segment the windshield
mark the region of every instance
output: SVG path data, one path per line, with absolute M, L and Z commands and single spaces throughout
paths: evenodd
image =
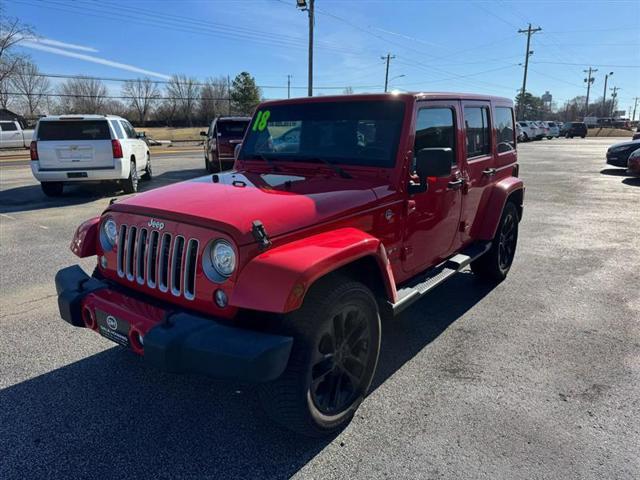
M 266 106 L 256 112 L 239 156 L 240 160 L 268 158 L 275 160 L 300 161 L 314 162 L 325 161 L 335 164 L 380 167 L 393 167 L 404 114 L 404 102 L 395 100 L 374 101 L 302 103 L 271 106 Z
M 247 121 L 218 121 L 217 126 L 218 131 L 222 136 L 235 137 L 243 137 L 246 129 L 249 123 L 248 119 Z

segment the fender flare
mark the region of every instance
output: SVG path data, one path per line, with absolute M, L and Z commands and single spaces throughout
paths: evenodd
M 98 229 L 101 217 L 97 216 L 82 223 L 77 228 L 70 246 L 70 250 L 78 257 L 83 258 L 93 256 L 97 254 Z
M 380 240 L 356 228 L 341 228 L 336 230 L 325 232 L 288 243 L 263 252 L 248 262 L 241 271 L 230 299 L 229 304 L 234 307 L 278 313 L 285 313 L 298 309 L 302 304 L 306 293 L 316 280 L 325 275 L 364 257 L 370 256 L 375 258 L 389 301 L 396 301 L 396 291 L 392 271 L 383 245 Z
M 505 205 L 509 197 L 515 192 L 521 191 L 521 198 L 516 206 L 521 217 L 522 213 L 522 202 L 524 198 L 524 192 L 525 188 L 522 179 L 515 177 L 508 177 L 496 183 L 493 187 L 488 203 L 484 209 L 485 213 L 483 221 L 478 224 L 478 230 L 472 234 L 472 237 L 482 240 L 491 240 L 493 239 Z

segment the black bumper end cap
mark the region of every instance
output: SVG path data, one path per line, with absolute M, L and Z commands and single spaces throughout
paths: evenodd
M 106 288 L 107 284 L 86 274 L 79 265 L 74 265 L 58 271 L 55 277 L 56 290 L 58 295 L 58 305 L 61 317 L 68 323 L 77 327 L 85 327 L 81 312 L 81 300 L 89 293 L 102 288 Z

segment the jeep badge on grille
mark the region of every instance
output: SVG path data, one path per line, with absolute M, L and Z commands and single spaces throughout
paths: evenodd
M 153 228 L 158 230 L 162 230 L 164 228 L 165 224 L 154 219 L 150 219 L 150 220 L 148 223 L 148 227 Z

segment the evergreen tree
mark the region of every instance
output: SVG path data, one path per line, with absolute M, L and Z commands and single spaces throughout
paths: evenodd
M 235 114 L 250 115 L 261 100 L 261 93 L 260 88 L 256 86 L 255 79 L 247 72 L 242 72 L 236 76 L 232 83 L 231 93 L 232 109 Z

